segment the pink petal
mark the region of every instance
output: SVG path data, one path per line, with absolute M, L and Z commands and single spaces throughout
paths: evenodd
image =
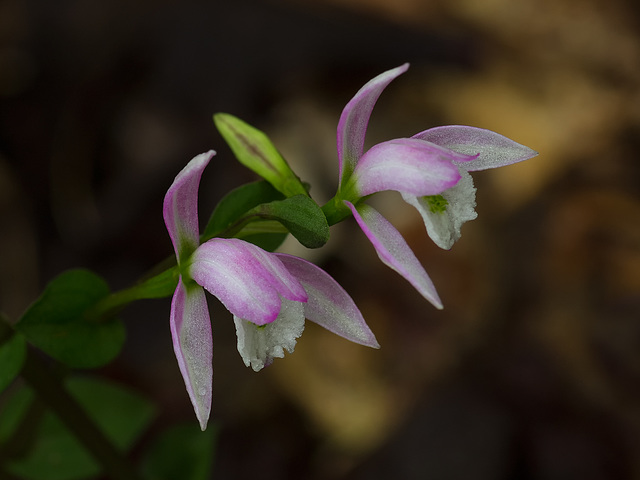
M 186 388 L 202 430 L 205 430 L 210 413 L 212 398 L 212 355 L 213 345 L 210 319 L 204 292 L 201 287 L 193 283 L 187 287 L 180 278 L 172 300 L 170 319 L 170 326 L 174 349 L 179 368 L 185 382 Z
M 378 144 L 365 153 L 357 165 L 352 178 L 356 185 L 356 190 L 360 197 L 385 190 L 393 190 L 417 196 L 435 195 L 455 185 L 461 177 L 458 169 L 452 162 L 459 159 L 468 158 L 424 141 L 413 139 L 396 139 Z
M 410 67 L 407 63 L 401 66 L 383 73 L 366 83 L 346 105 L 340 117 L 337 132 L 337 146 L 340 171 L 339 184 L 342 184 L 343 178 L 346 180 L 354 169 L 363 152 L 365 135 L 371 113 L 377 100 L 382 92 L 390 82 L 403 73 Z
M 290 274 L 276 255 L 269 253 L 250 243 L 237 239 L 214 238 L 201 245 L 194 253 L 190 261 L 189 274 L 195 281 L 219 299 L 232 314 L 261 326 L 274 321 L 280 312 L 282 297 L 292 301 L 307 302 L 307 294 L 298 280 Z
M 179 262 L 196 248 L 199 242 L 198 207 L 198 189 L 201 176 L 204 169 L 215 154 L 212 150 L 193 158 L 177 176 L 165 195 L 163 209 L 163 214 L 166 226 L 174 247 Z
M 454 125 L 431 128 L 411 137 L 431 142 L 459 153 L 469 155 L 478 155 L 478 158 L 458 165 L 468 171 L 476 171 L 510 165 L 536 156 L 538 153 L 533 150 L 510 139 L 492 131 L 474 127 Z
M 276 254 L 288 270 L 298 279 L 305 289 L 309 298 L 304 308 L 306 318 L 320 325 L 328 330 L 353 342 L 375 348 L 380 348 L 378 343 L 353 300 L 343 288 L 326 272 L 312 263 L 294 256 L 283 254 Z
M 442 309 L 443 305 L 430 278 L 411 249 L 397 229 L 372 207 L 362 204 L 356 207 L 346 200 L 344 203 L 351 209 L 354 217 L 362 230 L 373 245 L 382 262 L 397 272 L 413 285 L 420 294 L 437 308 Z

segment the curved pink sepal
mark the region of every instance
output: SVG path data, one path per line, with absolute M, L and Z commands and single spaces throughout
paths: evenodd
M 202 430 L 205 430 L 210 413 L 212 400 L 212 379 L 213 375 L 212 360 L 213 345 L 210 319 L 204 291 L 200 286 L 193 284 L 188 287 L 180 280 L 172 299 L 170 319 L 170 326 L 175 354 L 186 388 Z
M 362 204 L 357 207 L 347 201 L 343 201 L 351 210 L 360 227 L 374 247 L 381 261 L 401 275 L 416 288 L 418 292 L 438 309 L 442 309 L 443 305 L 431 280 L 411 249 L 397 229 L 372 207 Z
M 214 150 L 210 150 L 193 158 L 177 176 L 165 195 L 163 207 L 163 216 L 179 262 L 183 260 L 182 256 L 191 252 L 199 244 L 198 205 L 198 189 L 201 176 L 204 169 L 215 154 Z
M 339 120 L 337 131 L 337 144 L 339 164 L 339 184 L 341 184 L 345 173 L 350 174 L 354 169 L 363 152 L 365 136 L 370 116 L 377 100 L 384 89 L 397 77 L 408 70 L 410 64 L 406 63 L 401 66 L 385 72 L 377 76 L 365 84 L 346 105 Z
M 421 139 L 466 155 L 477 155 L 476 159 L 468 162 L 458 163 L 460 167 L 468 171 L 477 171 L 504 166 L 523 161 L 538 155 L 537 152 L 506 137 L 492 131 L 475 127 L 455 125 L 431 128 L 415 135 L 411 138 Z
M 348 294 L 329 274 L 317 266 L 301 258 L 285 254 L 276 254 L 288 270 L 298 279 L 305 289 L 309 297 L 307 302 L 304 306 L 304 312 L 307 319 L 348 340 L 356 343 L 375 348 L 380 348 L 378 343 L 352 298 Z

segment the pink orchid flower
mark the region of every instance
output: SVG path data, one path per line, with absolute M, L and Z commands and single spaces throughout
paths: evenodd
M 165 223 L 176 253 L 180 276 L 171 304 L 170 327 L 177 361 L 201 428 L 205 429 L 210 414 L 212 395 L 212 336 L 210 319 L 204 289 L 215 295 L 234 316 L 238 340 L 238 349 L 245 364 L 257 371 L 270 364 L 274 358 L 282 358 L 285 350 L 293 352 L 297 339 L 302 333 L 306 318 L 351 341 L 375 348 L 380 347 L 352 299 L 336 281 L 320 268 L 300 258 L 284 254 L 270 253 L 248 242 L 232 238 L 213 238 L 200 245 L 197 205 L 199 185 L 202 173 L 216 152 L 210 151 L 194 157 L 176 177 L 165 197 L 163 212 Z
M 418 209 L 423 218 L 428 234 L 438 246 L 447 250 L 459 239 L 461 224 L 477 217 L 475 210 L 475 188 L 469 172 L 509 165 L 536 156 L 537 152 L 492 131 L 466 126 L 442 126 L 423 131 L 410 138 L 401 138 L 379 143 L 364 153 L 364 142 L 369 119 L 377 99 L 390 82 L 407 70 L 409 65 L 405 64 L 377 76 L 362 87 L 344 108 L 338 125 L 337 140 L 340 175 L 338 196 L 350 210 L 382 261 L 409 281 L 427 300 L 440 309 L 442 304 L 430 278 L 399 232 L 372 207 L 361 202 L 362 197 L 385 190 L 399 191 L 404 200 Z

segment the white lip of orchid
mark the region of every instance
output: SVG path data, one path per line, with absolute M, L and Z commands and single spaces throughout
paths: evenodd
M 417 197 L 403 194 L 402 196 L 405 201 L 416 208 L 422 217 L 429 237 L 442 249 L 449 250 L 461 236 L 461 228 L 463 224 L 476 218 L 477 214 L 475 210 L 476 203 L 475 196 L 476 191 L 471 175 L 467 172 L 461 169 L 462 178 L 455 186 L 442 192 L 440 203 L 430 203 L 430 197 Z
M 301 336 L 304 329 L 304 303 L 283 300 L 281 309 L 277 318 L 271 323 L 259 326 L 253 323 L 234 316 L 237 336 L 237 348 L 246 366 L 257 372 L 272 363 L 275 358 L 283 358 L 285 350 L 290 353 L 294 351 L 297 339 Z

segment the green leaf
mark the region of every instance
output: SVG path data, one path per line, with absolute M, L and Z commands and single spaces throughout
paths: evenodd
M 324 245 L 329 239 L 329 227 L 326 219 L 321 209 L 310 197 L 303 195 L 297 195 L 286 199 L 260 205 L 250 212 L 264 218 L 276 220 L 280 223 L 304 246 L 310 248 L 318 248 Z
M 154 407 L 147 401 L 136 394 L 120 386 L 95 379 L 77 377 L 68 379 L 65 383 L 68 390 L 85 409 L 89 415 L 112 443 L 120 450 L 124 452 L 128 451 L 148 426 L 155 413 Z M 62 422 L 52 413 L 47 410 L 37 428 L 33 444 L 27 454 L 6 462 L 5 469 L 12 474 L 35 480 L 68 480 L 79 479 L 99 475 L 101 468 L 81 443 L 67 430 Z M 0 426 L 6 421 L 9 414 L 14 415 L 17 407 L 13 406 L 10 411 L 4 410 L 0 413 Z
M 275 251 L 285 240 L 288 234 L 286 233 L 269 233 L 247 234 L 241 233 L 238 238 L 258 246 L 264 250 L 270 252 Z
M 329 228 L 322 209 L 307 195 L 296 195 L 286 199 L 265 180 L 244 185 L 232 191 L 221 200 L 214 210 L 201 239 L 203 242 L 217 236 L 236 237 L 256 244 L 267 250 L 272 251 L 280 245 L 289 231 L 304 245 L 311 248 L 317 248 L 325 244 L 329 237 Z
M 167 430 L 159 437 L 151 447 L 143 463 L 143 469 L 145 476 L 151 480 L 204 480 L 209 479 L 213 461 L 217 431 L 211 424 L 207 430 L 203 432 L 194 423 L 186 425 L 178 425 Z
M 85 317 L 85 312 L 99 301 L 107 296 L 109 292 L 106 282 L 100 277 L 87 270 L 71 270 L 61 274 L 50 282 L 41 296 L 27 311 L 16 325 L 16 329 L 24 335 L 28 341 L 52 357 L 74 368 L 93 368 L 106 364 L 118 354 L 124 344 L 125 332 L 123 324 L 116 318 L 105 322 L 90 322 Z
M 307 195 L 307 190 L 298 178 L 267 136 L 261 131 L 231 115 L 218 112 L 213 118 L 216 126 L 225 140 L 229 145 L 239 162 L 253 171 L 266 180 L 287 197 L 300 194 Z
M 247 214 L 258 205 L 276 200 L 281 200 L 286 198 L 266 181 L 262 180 L 240 186 L 227 194 L 218 204 L 213 212 L 201 238 L 201 243 L 215 237 L 220 236 L 228 238 L 234 236 L 259 246 L 265 250 L 272 251 L 279 247 L 289 233 L 279 225 L 277 229 L 275 229 L 257 216 Z
M 22 335 L 14 331 L 4 318 L 0 318 L 0 392 L 6 389 L 12 382 L 19 373 L 26 357 L 26 341 Z
M 229 236 L 235 234 L 241 228 L 242 218 L 248 211 L 261 204 L 285 198 L 281 193 L 276 190 L 267 182 L 263 180 L 243 185 L 229 192 L 226 196 L 222 198 L 214 210 L 205 228 L 201 241 L 205 241 L 209 239 L 225 233 Z M 234 226 L 237 227 L 234 232 Z

